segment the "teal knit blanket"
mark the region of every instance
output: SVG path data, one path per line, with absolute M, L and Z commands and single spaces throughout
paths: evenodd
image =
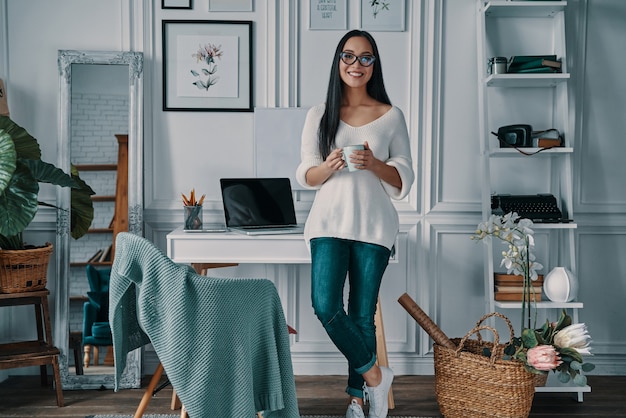
M 119 390 L 119 380 L 125 367 L 127 353 L 148 343 L 152 343 L 168 377 L 191 418 L 214 417 L 253 417 L 257 411 L 265 411 L 263 417 L 299 417 L 287 327 L 279 296 L 273 283 L 266 279 L 234 278 L 214 278 L 198 275 L 190 267 L 174 263 L 157 247 L 148 240 L 129 233 L 119 233 L 116 240 L 116 253 L 110 280 L 110 319 L 114 345 L 115 367 L 115 390 Z

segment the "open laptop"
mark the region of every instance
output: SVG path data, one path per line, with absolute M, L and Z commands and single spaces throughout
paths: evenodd
M 226 225 L 229 230 L 250 235 L 287 234 L 302 234 L 305 226 L 297 224 L 291 186 L 289 178 L 221 178 L 220 182 Z

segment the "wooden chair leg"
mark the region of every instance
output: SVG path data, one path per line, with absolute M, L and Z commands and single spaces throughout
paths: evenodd
M 188 418 L 188 415 L 186 410 L 183 404 L 181 408 L 181 413 L 180 418 Z
M 143 414 L 145 411 L 150 401 L 162 375 L 164 370 L 162 365 L 160 361 L 154 374 L 147 388 L 135 413 L 134 418 L 142 418 Z
M 93 348 L 93 362 L 94 366 L 98 366 L 99 364 L 99 347 L 96 345 L 94 345 Z
M 58 407 L 64 407 L 64 402 L 60 372 L 58 360 L 58 357 L 55 356 L 53 359 L 52 364 L 54 378 L 54 382 L 56 390 L 56 395 L 57 403 Z
M 85 343 L 84 348 L 84 349 L 83 367 L 88 369 L 90 361 L 91 345 Z
M 105 357 L 103 361 L 103 365 L 108 366 L 114 366 L 113 346 L 107 346 L 106 349 L 107 351 Z
M 179 398 L 176 393 L 175 389 L 172 390 L 171 407 L 170 405 L 171 410 L 176 410 L 182 408 L 182 403 L 181 403 Z
M 375 317 L 376 335 L 377 357 L 377 362 L 379 366 L 383 366 L 388 367 L 388 357 L 386 344 L 380 299 L 380 297 L 377 302 Z M 395 404 L 393 396 L 392 388 L 389 389 L 388 399 L 389 409 L 395 409 Z

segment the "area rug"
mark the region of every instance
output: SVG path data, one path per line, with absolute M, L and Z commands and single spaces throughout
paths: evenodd
M 173 415 L 171 414 L 147 414 L 142 416 L 145 418 L 180 418 L 180 414 Z M 133 415 L 90 415 L 85 418 L 133 418 Z M 345 418 L 345 416 L 333 415 L 304 415 L 300 418 Z M 405 416 L 403 417 L 395 416 L 390 416 L 387 418 L 429 418 L 427 417 Z

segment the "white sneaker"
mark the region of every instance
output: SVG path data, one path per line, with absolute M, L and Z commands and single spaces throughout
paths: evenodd
M 363 411 L 361 407 L 355 399 L 353 399 L 348 407 L 348 409 L 346 413 L 346 418 L 365 418 L 364 412 Z
M 388 413 L 388 395 L 394 376 L 393 371 L 386 367 L 380 367 L 382 376 L 381 382 L 378 386 L 374 387 L 365 386 L 365 390 L 370 404 L 368 418 L 386 418 Z

